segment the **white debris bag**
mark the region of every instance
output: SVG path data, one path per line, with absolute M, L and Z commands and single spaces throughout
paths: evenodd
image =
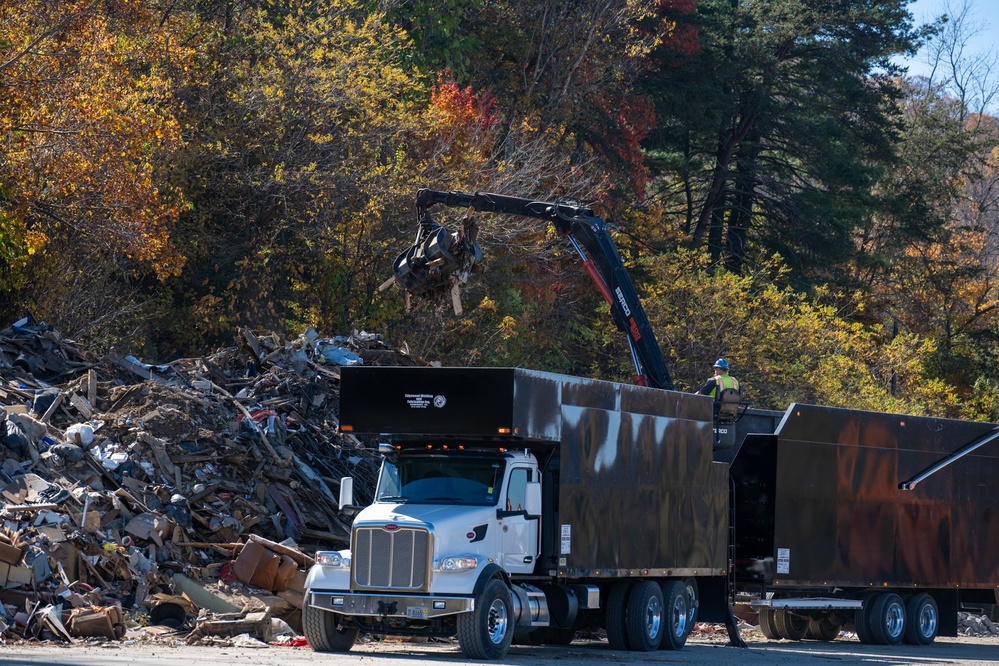
M 85 448 L 89 446 L 94 441 L 94 431 L 92 426 L 88 423 L 79 423 L 70 426 L 65 432 L 65 439 L 69 442 L 73 443 Z

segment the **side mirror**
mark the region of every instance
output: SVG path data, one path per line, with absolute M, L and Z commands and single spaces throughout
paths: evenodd
M 345 510 L 353 505 L 353 477 L 343 477 L 340 482 L 339 507 L 341 511 Z
M 542 513 L 542 492 L 541 488 L 542 484 L 539 482 L 528 482 L 526 485 L 525 510 L 527 516 L 533 518 L 540 517 Z

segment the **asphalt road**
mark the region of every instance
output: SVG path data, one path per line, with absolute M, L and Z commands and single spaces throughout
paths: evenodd
M 796 642 L 759 640 L 747 637 L 750 648 L 743 650 L 727 647 L 719 637 L 705 639 L 692 638 L 683 650 L 646 653 L 613 651 L 603 641 L 578 641 L 567 647 L 513 647 L 506 658 L 494 663 L 533 666 L 550 666 L 554 662 L 569 664 L 603 663 L 618 664 L 727 664 L 770 666 L 776 664 L 783 666 L 839 663 L 899 666 L 914 664 L 919 666 L 999 664 L 999 638 L 940 638 L 933 645 L 924 647 L 900 646 L 890 647 L 862 645 L 854 639 L 841 639 L 828 643 L 809 641 Z M 55 646 L 0 645 L 0 663 L 4 666 L 24 666 L 42 664 L 57 666 L 311 666 L 319 664 L 378 666 L 412 666 L 416 664 L 472 664 L 461 655 L 456 644 L 379 642 L 360 644 L 347 654 L 317 654 L 308 649 L 274 646 L 259 648 L 203 647 L 157 643 Z

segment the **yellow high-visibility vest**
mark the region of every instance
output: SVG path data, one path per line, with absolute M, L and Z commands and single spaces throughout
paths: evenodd
M 737 379 L 728 375 L 718 375 L 714 377 L 715 379 L 715 387 L 710 391 L 708 395 L 713 398 L 717 397 L 720 393 L 722 391 L 729 388 L 740 389 L 739 383 Z

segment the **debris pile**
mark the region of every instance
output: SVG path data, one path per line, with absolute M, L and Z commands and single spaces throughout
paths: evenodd
M 986 615 L 979 615 L 962 611 L 958 613 L 958 634 L 965 636 L 999 636 L 999 623 L 993 621 Z
M 152 366 L 130 356 L 100 358 L 46 326 L 25 318 L 0 333 L 0 637 L 69 640 L 78 637 L 116 639 L 142 623 L 166 632 L 193 627 L 188 640 L 211 641 L 245 635 L 268 641 L 283 627 L 299 628 L 304 576 L 314 550 L 347 547 L 350 519 L 338 506 L 339 479 L 351 475 L 359 502 L 371 499 L 379 461 L 376 451 L 357 438 L 337 432 L 339 368 L 345 365 L 420 365 L 405 349 L 392 349 L 377 335 L 362 332 L 324 339 L 311 329 L 292 341 L 270 331 L 239 330 L 239 344 L 207 356 Z

